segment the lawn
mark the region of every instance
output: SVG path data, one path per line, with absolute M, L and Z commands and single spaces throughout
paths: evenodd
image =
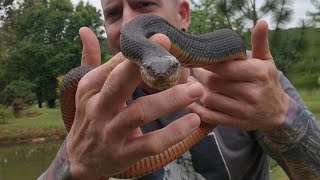
M 272 180 L 289 180 L 288 176 L 285 173 L 279 165 L 275 165 L 274 167 L 270 169 L 270 173 L 271 177 Z
M 23 113 L 21 118 L 12 118 L 6 119 L 6 124 L 0 124 L 0 144 L 5 142 L 12 141 L 18 141 L 43 137 L 50 138 L 60 138 L 66 134 L 61 116 L 61 113 L 59 109 L 53 109 L 32 107 L 24 112 Z
M 320 120 L 320 89 L 310 90 L 304 90 L 300 89 L 302 90 L 298 90 L 299 93 L 306 104 L 310 111 L 314 113 L 318 120 Z

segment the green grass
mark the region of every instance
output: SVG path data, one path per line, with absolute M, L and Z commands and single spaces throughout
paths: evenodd
M 11 118 L 6 120 L 7 124 L 0 124 L 0 142 L 20 140 L 40 137 L 59 138 L 55 136 L 61 136 L 61 134 L 65 134 L 64 125 L 61 117 L 61 113 L 59 109 L 55 109 L 41 108 L 41 109 L 33 107 L 22 113 L 24 114 L 22 118 Z
M 61 117 L 61 113 L 59 109 L 53 109 L 32 107 L 24 112 L 23 111 L 24 116 L 31 116 L 29 117 L 15 118 L 9 119 L 7 120 L 8 124 L 7 126 L 0 126 L 0 130 L 6 129 L 7 130 L 14 130 L 42 128 L 59 128 L 63 127 L 63 122 Z
M 270 170 L 271 172 L 271 180 L 289 180 L 289 179 L 285 173 L 280 166 L 277 166 L 275 167 Z
M 298 90 L 299 93 L 306 104 L 309 110 L 316 116 L 319 121 L 320 119 L 320 89 L 309 90 L 305 90 L 301 89 L 302 90 Z

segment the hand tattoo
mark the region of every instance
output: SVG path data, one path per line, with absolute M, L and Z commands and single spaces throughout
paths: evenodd
M 65 140 L 57 154 L 55 158 L 48 169 L 37 179 L 40 180 L 71 180 L 72 178 L 70 168 L 70 163 L 68 157 L 66 148 L 67 140 Z

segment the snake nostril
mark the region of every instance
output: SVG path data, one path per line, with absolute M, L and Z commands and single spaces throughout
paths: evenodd
M 146 65 L 146 69 L 149 73 L 152 69 L 151 65 Z
M 177 70 L 179 66 L 179 62 L 173 62 L 172 64 L 172 68 L 175 72 Z

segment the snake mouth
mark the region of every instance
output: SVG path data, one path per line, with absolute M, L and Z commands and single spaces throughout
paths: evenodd
M 157 56 L 151 57 L 147 60 L 143 61 L 146 62 L 141 64 L 140 69 L 141 76 L 144 82 L 150 87 L 157 90 L 164 90 L 176 85 L 180 77 L 180 71 L 181 67 L 179 61 L 174 57 L 170 55 L 165 55 L 167 56 Z
M 180 75 L 180 73 L 177 73 L 172 75 L 168 77 L 169 76 L 159 76 L 155 78 L 150 76 L 150 75 L 141 73 L 143 74 L 141 74 L 143 80 L 148 86 L 158 90 L 162 90 L 169 89 L 169 88 L 174 86 L 178 82 Z
M 180 71 L 177 71 L 173 74 L 169 76 L 167 75 L 159 75 L 155 77 L 151 75 L 144 70 L 141 70 L 141 76 L 144 82 L 150 87 L 157 90 L 163 90 L 168 89 L 172 87 L 177 84 L 178 81 L 180 77 Z

